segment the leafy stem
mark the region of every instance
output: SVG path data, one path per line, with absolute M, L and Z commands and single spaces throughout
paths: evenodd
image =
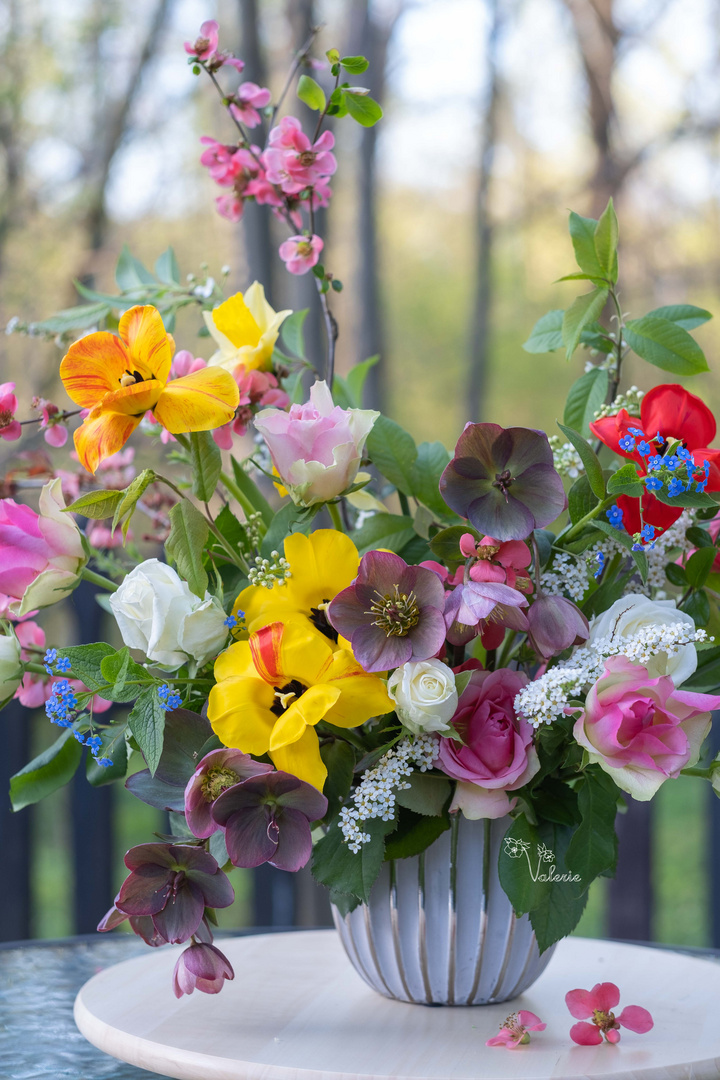
M 585 526 L 590 523 L 614 503 L 616 497 L 612 495 L 599 502 L 596 506 L 580 519 L 576 524 L 569 527 L 564 531 L 560 533 L 556 539 L 556 543 L 561 540 L 568 541 L 582 531 Z
M 91 570 L 84 566 L 81 575 L 82 579 L 99 586 L 107 591 L 112 592 L 116 591 L 120 587 L 110 579 Z

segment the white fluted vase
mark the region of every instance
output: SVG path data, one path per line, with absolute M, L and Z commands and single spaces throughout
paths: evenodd
M 501 844 L 512 819 L 472 821 L 454 813 L 450 827 L 419 856 L 385 862 L 368 900 L 344 916 L 333 906 L 334 921 L 348 957 L 361 977 L 374 989 L 388 998 L 425 1005 L 476 1005 L 497 1003 L 514 999 L 540 976 L 550 960 L 555 946 L 540 954 L 528 916 L 517 917 L 500 884 L 497 867 Z

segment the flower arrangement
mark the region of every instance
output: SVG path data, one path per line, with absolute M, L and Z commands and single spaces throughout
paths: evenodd
M 678 378 L 708 370 L 692 331 L 711 316 L 691 304 L 673 305 L 627 320 L 618 293 L 618 225 L 611 202 L 598 221 L 570 213 L 570 231 L 579 270 L 567 276 L 591 287 L 567 308 L 540 318 L 524 348 L 536 353 L 585 349 L 588 359 L 565 404 L 560 436 L 470 420 L 451 455 L 440 443 L 422 443 L 362 401 L 369 359 L 342 378 L 333 372 L 337 323 L 329 303 L 342 284 L 321 263 L 314 211 L 329 202 L 336 164 L 329 118 L 373 125 L 383 114 L 364 89 L 346 81 L 368 68 L 365 58 L 326 53 L 332 84 L 327 94 L 312 76 L 311 40 L 293 61 L 298 97 L 319 115 L 311 135 L 265 89 L 248 82 L 229 93 L 218 80 L 243 62 L 219 49 L 217 23 L 207 22 L 187 49 L 193 71 L 210 76 L 234 126 L 234 143 L 204 138 L 203 164 L 219 188 L 218 211 L 237 222 L 248 199 L 270 207 L 292 233 L 279 250 L 290 274 L 313 273 L 327 331 L 326 365 L 304 355 L 301 312 L 273 311 L 259 282 L 227 298 L 213 279 L 184 286 L 171 248 L 150 272 L 124 249 L 117 268 L 118 296 L 79 288 L 87 304 L 18 330 L 57 339 L 64 352 L 59 374 L 75 412 L 37 399 L 38 419 L 19 422 L 13 383 L 0 386 L 0 436 L 13 442 L 27 423 L 40 423 L 50 446 L 62 447 L 73 416 L 76 469 L 51 470 L 35 510 L 13 497 L 23 486 L 18 468 L 0 505 L 0 699 L 44 709 L 61 731 L 54 745 L 12 779 L 12 805 L 19 810 L 70 780 L 88 749 L 90 782 L 123 781 L 138 799 L 169 812 L 171 835 L 127 852 L 128 877 L 99 929 L 128 923 L 149 945 L 189 942 L 174 971 L 174 993 L 218 992 L 233 970 L 212 939 L 213 912 L 234 899 L 227 871 L 266 863 L 293 872 L 308 864 L 342 913 L 366 900 L 385 860 L 418 855 L 447 830 L 453 816 L 508 820 L 499 862 L 500 881 L 517 914 L 528 913 L 541 951 L 572 931 L 581 917 L 593 879 L 612 874 L 617 856 L 614 817 L 626 796 L 645 801 L 680 773 L 704 777 L 720 791 L 720 761 L 703 756 L 718 687 L 720 449 L 712 449 L 716 420 L 701 399 L 676 383 L 619 392 L 628 351 Z M 83 578 L 103 589 L 124 647 L 102 643 L 48 647 L 36 612 L 68 596 Z M 629 1009 L 614 1021 L 615 987 L 569 994 L 578 1030 L 577 1041 L 615 1040 L 617 1024 L 646 1031 Z M 175 347 L 171 332 L 180 308 L 198 306 L 216 349 L 207 361 Z M 164 449 L 169 467 L 136 469 L 128 440 L 137 431 Z M 130 531 L 139 510 L 153 522 L 153 557 L 143 557 Z M 522 1012 L 498 1040 L 514 1047 L 543 1024 Z M 256 439 L 250 456 L 237 451 L 251 427 Z

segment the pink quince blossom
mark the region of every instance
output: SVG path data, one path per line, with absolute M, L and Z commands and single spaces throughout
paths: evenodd
M 500 1028 L 499 1034 L 486 1041 L 486 1047 L 503 1046 L 511 1050 L 530 1042 L 529 1031 L 542 1031 L 546 1029 L 546 1024 L 535 1014 L 528 1010 L 521 1010 L 517 1013 L 514 1013 L 507 1017 Z
M 253 82 L 248 81 L 240 85 L 234 96 L 234 100 L 230 105 L 230 111 L 233 116 L 250 129 L 260 124 L 261 118 L 257 110 L 266 106 L 271 98 L 271 91 L 266 88 L 262 88 Z
M 331 152 L 334 145 L 334 135 L 327 130 L 313 144 L 303 131 L 299 120 L 287 115 L 269 134 L 268 148 L 262 156 L 269 181 L 280 186 L 285 193 L 291 195 L 296 194 L 333 174 L 337 168 L 336 158 Z
M 650 800 L 667 778 L 677 778 L 682 769 L 697 762 L 702 744 L 710 727 L 712 710 L 720 708 L 720 696 L 677 690 L 670 676 L 651 677 L 645 667 L 632 662 L 621 654 L 605 660 L 604 673 L 591 688 L 573 730 L 574 739 L 588 751 L 590 760 L 607 772 L 621 789 L 640 801 Z
M 68 430 L 62 421 L 58 422 L 55 418 L 60 414 L 59 407 L 44 398 L 36 397 L 32 403 L 34 408 L 40 411 L 42 415 L 40 427 L 44 432 L 45 441 L 50 445 L 57 448 L 64 446 L 68 437 Z
M 8 441 L 15 441 L 21 437 L 22 429 L 20 422 L 14 419 L 18 404 L 17 399 L 14 393 L 15 385 L 14 381 L 0 384 L 0 437 Z
M 570 1031 L 570 1037 L 576 1044 L 588 1046 L 601 1044 L 604 1036 L 609 1043 L 616 1043 L 620 1041 L 619 1027 L 623 1027 L 638 1034 L 648 1033 L 654 1025 L 651 1015 L 646 1009 L 638 1006 L 626 1006 L 617 1018 L 611 1010 L 617 1006 L 620 1000 L 620 991 L 616 985 L 609 982 L 596 984 L 591 990 L 576 989 L 568 992 L 564 998 L 571 1015 L 582 1022 L 573 1025 Z M 584 1022 L 590 1017 L 592 1022 Z
M 201 24 L 200 33 L 197 39 L 193 42 L 185 41 L 184 48 L 189 55 L 194 56 L 201 60 L 207 60 L 214 56 L 218 48 L 218 34 L 219 26 L 216 20 L 207 20 Z
M 478 560 L 470 567 L 469 575 L 473 581 L 494 581 L 506 584 L 527 594 L 532 593 L 533 587 L 531 580 L 526 571 L 533 559 L 528 545 L 523 541 L 514 540 L 502 542 L 490 536 L 484 536 L 478 544 L 470 532 L 461 536 L 460 549 L 466 558 L 472 557 Z
M 238 196 L 232 195 L 215 196 L 215 203 L 218 213 L 227 220 L 236 223 L 240 221 L 242 217 L 244 209 L 244 200 Z
M 121 526 L 116 527 L 114 531 L 106 524 L 102 522 L 93 522 L 88 528 L 86 533 L 88 541 L 93 547 L 103 549 L 112 549 L 123 545 L 124 540 Z M 132 541 L 133 537 L 132 531 L 130 528 L 127 533 L 127 538 Z
M 321 252 L 324 246 L 323 240 L 314 233 L 311 238 L 303 235 L 296 235 L 283 242 L 280 246 L 279 251 L 280 258 L 285 262 L 287 270 L 293 274 L 300 275 L 307 272 L 318 263 Z
M 198 370 L 204 369 L 208 364 L 203 358 L 195 358 L 189 350 L 179 350 L 175 355 L 172 361 L 170 372 L 170 379 L 182 378 Z
M 234 419 L 224 426 L 213 431 L 213 437 L 216 443 L 221 449 L 230 450 L 233 444 L 233 435 L 242 436 L 246 434 L 248 426 L 254 415 L 253 406 L 274 407 L 284 409 L 289 405 L 289 395 L 279 387 L 277 379 L 272 373 L 246 369 L 244 365 L 239 364 L 233 373 L 240 391 L 239 405 Z

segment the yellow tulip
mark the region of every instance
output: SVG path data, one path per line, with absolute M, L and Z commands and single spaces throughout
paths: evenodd
M 359 726 L 371 718 L 392 711 L 393 704 L 381 679 L 364 671 L 348 650 L 332 651 L 331 644 L 309 627 L 275 622 L 250 635 L 249 640 L 235 643 L 219 656 L 215 665 L 216 684 L 210 692 L 207 717 L 224 745 L 256 756 L 268 754 L 277 769 L 291 773 L 322 791 L 327 774 L 321 755 L 315 725 L 324 720 L 335 726 L 346 728 Z
M 221 366 L 232 373 L 239 364 L 247 370 L 270 370 L 273 350 L 278 337 L 281 324 L 288 315 L 292 314 L 291 310 L 275 312 L 266 299 L 263 286 L 256 281 L 243 293 L 234 294 L 212 311 L 203 312 L 208 331 L 218 345 L 218 349 L 207 363 L 212 366 Z

